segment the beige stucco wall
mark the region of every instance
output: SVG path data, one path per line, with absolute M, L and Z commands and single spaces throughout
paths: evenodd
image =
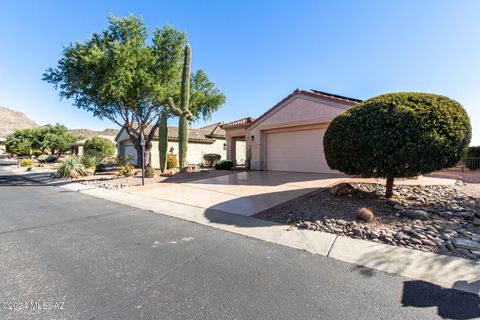
M 190 165 L 199 164 L 203 163 L 203 155 L 209 153 L 213 153 L 220 154 L 225 160 L 226 152 L 224 145 L 226 141 L 222 139 L 218 139 L 211 143 L 188 143 L 187 156 L 187 160 Z M 151 156 L 152 164 L 154 168 L 159 168 L 159 160 L 158 141 L 153 141 L 153 146 Z M 178 146 L 178 142 L 173 141 L 169 141 L 167 151 L 173 148 L 173 154 L 177 155 L 179 150 Z
M 349 106 L 329 101 L 302 95 L 295 95 L 273 111 L 273 113 L 248 129 L 246 134 L 247 146 L 251 155 L 250 168 L 253 170 L 265 170 L 265 149 L 266 133 L 273 130 L 293 130 L 301 128 L 307 128 L 310 126 L 327 126 L 335 117 L 349 109 Z
M 187 159 L 189 164 L 199 164 L 203 163 L 203 155 L 210 153 L 221 154 L 222 159 L 226 159 L 226 146 L 225 148 L 226 140 L 224 139 L 215 139 L 215 142 L 211 143 L 204 143 L 192 142 L 188 144 Z M 131 155 L 135 164 L 137 156 L 135 150 L 129 139 L 128 135 L 124 130 L 119 137 L 118 141 L 122 141 L 125 145 L 125 155 Z M 159 163 L 158 140 L 152 142 L 151 161 L 154 168 L 159 168 Z M 239 142 L 237 145 L 237 160 L 245 161 L 245 142 Z M 169 141 L 168 143 L 167 152 L 173 147 L 173 154 L 178 155 L 178 141 Z M 118 154 L 121 154 L 121 143 L 117 143 L 117 150 Z

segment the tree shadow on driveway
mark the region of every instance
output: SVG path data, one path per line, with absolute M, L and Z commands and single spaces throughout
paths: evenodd
M 414 307 L 418 308 L 437 307 L 437 313 L 440 317 L 448 319 L 475 319 L 480 317 L 480 296 L 463 292 L 452 289 L 446 289 L 428 282 L 416 280 L 405 281 L 403 285 L 402 304 L 405 307 Z
M 281 225 L 281 223 L 258 219 L 254 217 L 263 212 L 270 210 L 274 207 L 287 205 L 293 201 L 308 197 L 322 188 L 304 188 L 265 193 L 246 196 L 236 198 L 216 204 L 205 210 L 205 216 L 211 222 L 241 227 L 276 226 Z

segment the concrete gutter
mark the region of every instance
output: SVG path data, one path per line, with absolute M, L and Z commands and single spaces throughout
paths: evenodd
M 462 258 L 442 255 L 362 240 L 316 231 L 292 229 L 288 226 L 249 217 L 234 215 L 215 210 L 206 209 L 166 200 L 157 199 L 131 193 L 122 192 L 100 188 L 49 178 L 50 173 L 21 173 L 10 170 L 14 173 L 22 175 L 29 179 L 39 182 L 57 186 L 64 189 L 85 194 L 99 198 L 197 223 L 230 232 L 286 246 L 329 257 L 346 262 L 379 270 L 407 277 L 427 281 L 445 287 L 480 295 L 480 262 Z

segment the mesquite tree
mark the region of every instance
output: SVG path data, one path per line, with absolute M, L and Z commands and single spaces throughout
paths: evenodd
M 394 179 L 398 177 L 410 177 L 428 173 L 447 167 L 454 166 L 464 155 L 471 138 L 471 127 L 468 115 L 464 109 L 458 102 L 439 95 L 420 93 L 406 93 L 387 94 L 372 98 L 358 104 L 334 119 L 329 126 L 324 137 L 324 150 L 326 159 L 330 168 L 352 175 L 359 175 L 363 177 L 386 178 L 386 197 L 390 198 L 393 194 Z
M 137 165 L 141 165 L 141 131 L 145 136 L 145 163 L 149 164 L 153 138 L 158 127 L 161 112 L 167 109 L 167 98 L 171 97 L 178 102 L 183 60 L 182 50 L 187 42 L 186 35 L 169 26 L 155 29 L 150 44 L 147 30 L 141 18 L 133 16 L 118 18 L 110 16 L 108 29 L 95 33 L 84 42 L 77 42 L 66 47 L 56 67 L 47 69 L 42 78 L 60 91 L 60 98 L 72 99 L 75 106 L 93 113 L 93 115 L 101 119 L 106 118 L 125 129 L 137 152 Z M 195 119 L 205 117 L 217 110 L 224 103 L 225 97 L 208 79 L 202 71 L 197 71 L 198 77 L 192 77 L 192 87 L 196 88 L 199 97 L 206 97 L 190 105 Z

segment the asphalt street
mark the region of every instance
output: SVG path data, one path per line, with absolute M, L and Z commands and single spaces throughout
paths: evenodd
M 88 196 L 83 194 L 33 182 L 0 169 L 0 319 L 355 319 L 472 319 L 480 317 L 480 300 L 478 296 L 345 263 L 336 260 L 281 246 Z

